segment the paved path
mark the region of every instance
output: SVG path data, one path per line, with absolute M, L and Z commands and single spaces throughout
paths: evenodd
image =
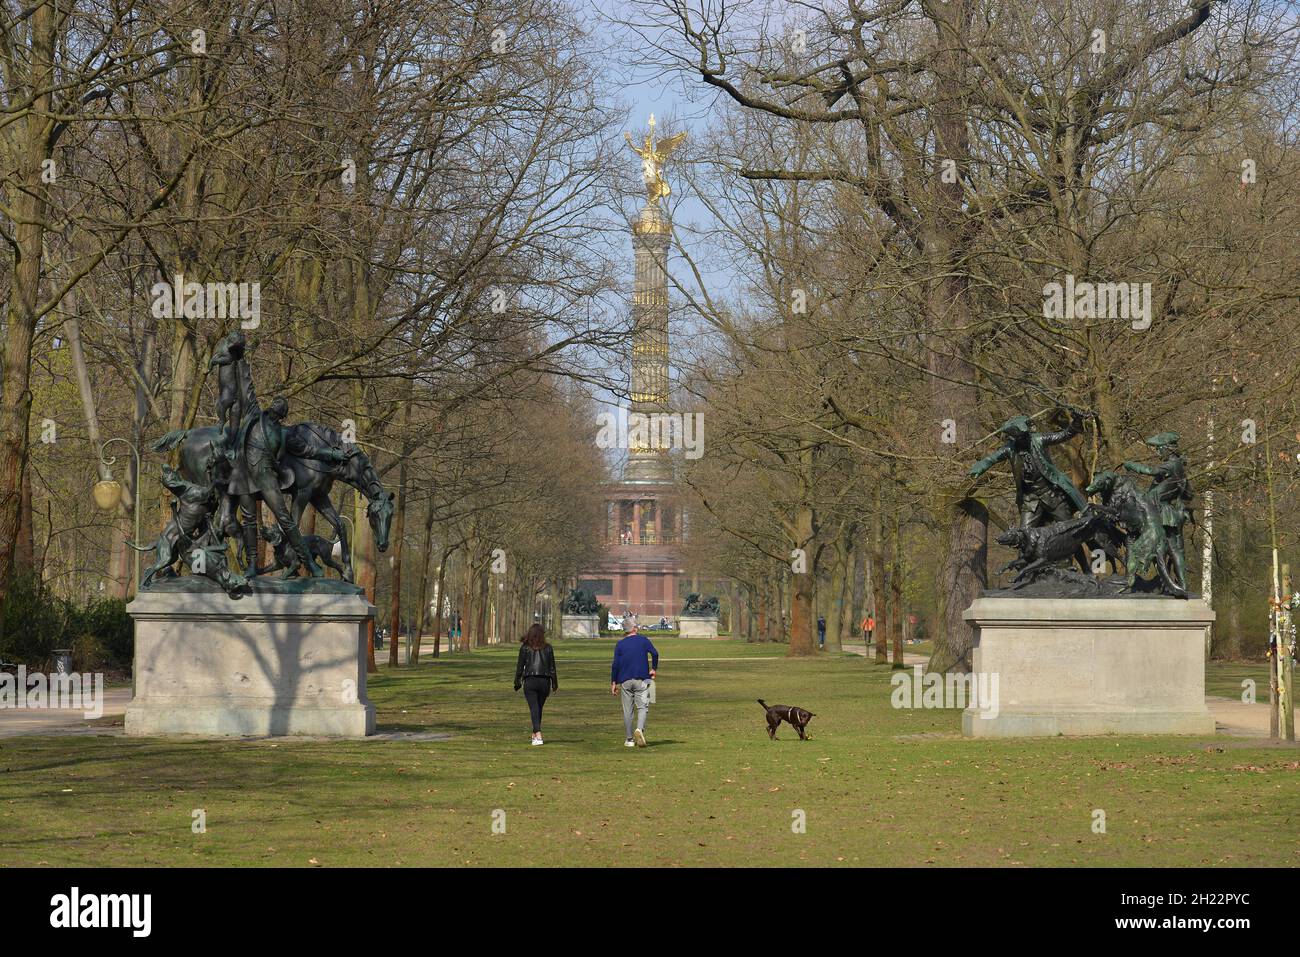
M 55 709 L 0 709 L 0 738 L 27 735 L 103 734 L 116 733 L 117 729 L 86 719 L 81 710 Z M 107 688 L 103 694 L 103 717 L 123 715 L 132 696 L 131 688 Z
M 869 650 L 865 644 L 845 642 L 842 646 L 844 652 L 866 657 L 874 657 L 874 646 Z M 903 662 L 909 667 L 916 665 L 925 665 L 928 660 L 928 656 L 907 651 L 904 645 Z
M 1207 695 L 1205 701 L 1216 722 L 1216 729 L 1219 733 L 1234 736 L 1259 737 L 1265 738 L 1269 737 L 1270 708 L 1266 701 L 1249 704 L 1234 698 Z

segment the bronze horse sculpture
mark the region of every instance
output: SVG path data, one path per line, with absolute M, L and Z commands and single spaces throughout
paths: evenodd
M 341 548 L 347 581 L 355 581 L 348 535 L 341 517 L 328 496 L 336 479 L 352 486 L 368 499 L 367 517 L 378 551 L 386 552 L 394 509 L 394 495 L 385 490 L 371 462 L 359 448 L 344 441 L 337 431 L 320 423 L 304 422 L 288 428 L 315 443 L 348 452 L 346 460 L 335 465 L 302 459 L 287 453 L 281 461 L 280 487 L 288 499 L 293 520 L 297 524 L 309 503 L 333 527 Z M 180 447 L 179 472 L 186 480 L 201 484 L 214 483 L 221 487 L 221 472 L 228 468 L 223 429 L 218 425 L 169 432 L 150 446 L 155 452 L 165 452 Z M 223 509 L 224 520 L 228 523 L 235 521 L 232 507 Z

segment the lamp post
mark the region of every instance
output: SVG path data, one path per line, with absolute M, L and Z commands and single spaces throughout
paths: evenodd
M 134 456 L 137 487 L 133 496 L 135 541 L 138 545 L 140 534 L 140 498 L 138 486 L 141 473 L 138 449 L 129 441 L 123 438 L 115 438 L 104 442 L 100 448 L 100 469 L 101 479 L 93 487 L 92 492 L 95 503 L 102 511 L 111 512 L 122 502 L 123 486 L 111 477 L 111 467 L 116 461 L 116 456 L 107 456 L 106 451 L 109 446 L 119 442 L 127 446 Z M 134 549 L 134 588 L 139 589 L 140 571 L 140 552 Z

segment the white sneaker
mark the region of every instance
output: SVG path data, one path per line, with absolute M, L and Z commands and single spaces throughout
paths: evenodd
M 641 729 L 636 729 L 634 732 L 634 745 L 640 747 L 646 747 L 646 739 Z
M 625 742 L 625 747 L 631 748 L 636 746 L 634 741 L 631 739 L 627 739 Z
M 537 737 L 532 740 L 531 744 L 534 746 L 538 746 L 543 744 L 544 742 L 541 737 Z

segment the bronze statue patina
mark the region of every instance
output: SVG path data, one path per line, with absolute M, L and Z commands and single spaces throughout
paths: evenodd
M 1183 526 L 1191 520 L 1191 503 L 1194 497 L 1193 489 L 1186 476 L 1186 463 L 1179 450 L 1179 433 L 1171 431 L 1157 434 L 1145 440 L 1145 444 L 1167 457 L 1161 464 L 1150 466 L 1135 462 L 1123 462 L 1123 469 L 1152 478 L 1149 492 L 1159 504 L 1161 522 L 1166 534 L 1171 575 L 1182 588 L 1186 588 L 1186 568 Z
M 1067 519 L 1086 508 L 1086 499 L 1071 480 L 1054 464 L 1048 450 L 1050 446 L 1065 442 L 1082 431 L 1084 414 L 1072 408 L 1070 422 L 1065 429 L 1048 433 L 1033 432 L 1030 417 L 1019 415 L 1009 419 L 999 428 L 999 434 L 1006 436 L 1003 446 L 971 467 L 968 474 L 976 478 L 1000 462 L 1009 461 L 1016 484 L 1016 502 L 1023 526 L 1036 527 Z
M 140 587 L 147 588 L 157 576 L 173 577 L 176 560 L 184 561 L 194 573 L 208 578 L 220 585 L 232 597 L 239 597 L 250 590 L 246 577 L 230 571 L 222 538 L 212 520 L 218 509 L 217 489 L 211 484 L 202 485 L 186 481 L 171 466 L 163 465 L 160 482 L 173 494 L 172 516 L 153 547 L 127 541 L 129 546 L 139 551 L 156 550 L 156 561 L 142 575 Z
M 1163 593 L 1176 597 L 1187 598 L 1186 587 L 1171 575 L 1169 541 L 1161 517 L 1161 504 L 1150 491 L 1138 489 L 1128 477 L 1109 470 L 1099 474 L 1088 487 L 1089 494 L 1099 494 L 1102 508 L 1110 512 L 1127 531 L 1126 542 L 1127 591 L 1136 590 L 1138 576 L 1145 577 L 1154 565 Z
M 169 432 L 150 446 L 156 453 L 179 449 L 179 479 L 195 487 L 212 488 L 218 515 L 208 523 L 218 543 L 232 537 L 238 544 L 246 579 L 253 580 L 259 573 L 256 562 L 258 537 L 257 502 L 263 501 L 275 519 L 278 543 L 276 568 L 286 566 L 285 578 L 294 577 L 300 567 L 313 579 L 323 575 L 315 561 L 318 554 L 304 539 L 297 524 L 309 503 L 333 525 L 344 554 L 343 577 L 351 582 L 353 574 L 346 529 L 328 497 L 335 478 L 352 485 L 368 499 L 367 515 L 378 551 L 385 551 L 394 510 L 393 495 L 385 491 L 366 455 L 353 443 L 344 442 L 338 432 L 313 422 L 287 426 L 288 400 L 278 396 L 263 410 L 255 391 L 242 332 L 235 331 L 220 340 L 209 367 L 218 369 L 217 425 Z
M 720 603 L 718 597 L 711 597 L 702 600 L 699 593 L 690 593 L 687 597 L 679 616 L 690 617 L 715 617 L 719 615 Z
M 261 526 L 260 535 L 273 549 L 273 560 L 270 566 L 258 569 L 260 574 L 268 574 L 279 569 L 285 569 L 284 579 L 297 576 L 300 565 L 292 547 L 285 537 L 279 525 Z M 335 542 L 316 535 L 303 534 L 301 540 L 320 564 L 333 568 L 343 577 L 347 578 L 347 569 L 333 558 L 333 553 Z
M 1188 598 L 1182 526 L 1191 519 L 1190 506 L 1193 495 L 1175 432 L 1159 433 L 1145 442 L 1166 457 L 1158 466 L 1125 461 L 1124 470 L 1152 477 L 1149 489 L 1139 489 L 1131 478 L 1113 469 L 1096 474 L 1084 493 L 1053 464 L 1048 448 L 1080 434 L 1086 414 L 1069 407 L 1070 423 L 1064 430 L 1048 433 L 1033 432 L 1030 417 L 1019 415 L 1007 420 L 998 431 L 1005 439 L 1001 448 L 972 466 L 968 474 L 977 478 L 1001 461 L 1010 463 L 1014 477 L 1020 526 L 1006 529 L 996 541 L 1017 550 L 1017 557 L 999 571 L 1016 570 L 1011 590 L 1034 586 L 1033 594 L 1049 597 L 1085 597 L 1150 592 L 1181 598 Z M 1090 574 L 1093 556 L 1109 561 L 1116 572 L 1122 563 L 1126 574 L 1105 580 Z M 1087 497 L 1096 495 L 1100 501 L 1091 504 Z
M 1017 589 L 1034 580 L 1045 570 L 1053 566 L 1075 562 L 1083 575 L 1090 573 L 1090 565 L 1087 560 L 1093 542 L 1103 542 L 1111 548 L 1106 557 L 1118 560 L 1118 551 L 1109 543 L 1118 537 L 1109 517 L 1089 507 L 1079 516 L 1038 527 L 1022 526 L 1009 529 L 997 536 L 998 543 L 1014 548 L 1019 555 L 1000 570 L 999 574 L 1013 569 L 1017 572 L 1011 587 Z
M 599 605 L 597 598 L 592 591 L 581 588 L 572 588 L 562 603 L 561 608 L 563 614 L 587 616 L 597 614 Z
M 241 381 L 246 365 L 242 365 L 246 341 L 242 331 L 237 329 L 229 334 L 220 341 L 209 363 L 209 370 L 216 368 L 218 372 L 218 396 L 216 409 L 218 426 L 223 431 L 225 453 L 229 461 L 234 461 L 236 440 L 239 423 L 239 412 L 243 390 Z

